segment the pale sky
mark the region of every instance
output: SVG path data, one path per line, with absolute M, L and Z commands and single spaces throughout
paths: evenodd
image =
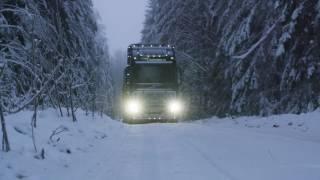
M 141 38 L 141 32 L 143 27 L 143 23 L 145 18 L 145 13 L 148 0 L 93 0 L 94 5 L 95 9 L 99 12 L 101 18 L 100 21 L 101 24 L 105 25 L 111 55 L 117 50 L 126 51 L 128 45 L 134 43 L 140 42 Z

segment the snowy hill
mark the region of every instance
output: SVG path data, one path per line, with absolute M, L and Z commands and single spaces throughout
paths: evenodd
M 35 153 L 32 142 L 30 123 L 32 112 L 25 111 L 17 114 L 7 116 L 9 136 L 11 141 L 12 151 L 8 153 L 0 152 L 0 180 L 22 179 L 31 180 L 66 180 L 75 179 L 79 180 L 124 179 L 136 180 L 153 179 L 195 179 L 202 180 L 207 179 L 258 180 L 291 180 L 300 179 L 316 180 L 320 179 L 320 111 L 299 115 L 286 115 L 266 117 L 265 118 L 255 117 L 228 118 L 224 119 L 212 118 L 189 123 L 167 124 L 126 125 L 106 117 L 92 116 L 87 116 L 81 111 L 77 112 L 78 122 L 74 123 L 68 117 L 59 117 L 55 110 L 51 109 L 39 112 L 38 126 L 35 130 L 38 153 Z M 44 151 L 42 160 L 41 153 L 42 148 Z M 52 136 L 54 130 L 58 133 Z

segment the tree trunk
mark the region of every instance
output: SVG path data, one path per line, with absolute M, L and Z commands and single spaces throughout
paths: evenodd
M 36 142 L 35 139 L 34 130 L 37 126 L 37 112 L 38 108 L 39 98 L 36 98 L 35 100 L 34 109 L 34 113 L 31 120 L 31 124 L 32 136 L 32 140 L 35 152 L 37 152 Z
M 92 116 L 94 119 L 96 108 L 96 101 L 95 103 L 96 99 L 96 94 L 94 93 L 92 101 Z
M 61 117 L 63 117 L 63 114 L 62 109 L 60 103 L 61 102 L 58 102 L 58 106 L 60 113 Z
M 0 116 L 1 120 L 2 132 L 3 136 L 2 137 L 2 150 L 5 152 L 9 152 L 10 150 L 10 145 L 7 132 L 6 127 L 6 125 L 5 120 L 2 108 L 2 106 L 0 103 Z
M 54 109 L 58 109 L 56 107 L 56 105 L 53 100 L 50 94 L 49 96 L 48 94 L 49 100 L 51 104 Z
M 86 106 L 85 111 L 85 115 L 88 116 L 89 115 L 89 111 L 87 105 Z
M 105 104 L 104 102 L 103 104 L 101 104 L 100 112 L 100 116 L 103 117 L 103 113 Z
M 40 99 L 36 98 L 34 104 L 34 111 L 31 122 L 31 126 L 35 128 L 37 127 L 37 113 L 39 100 Z
M 67 115 L 67 117 L 70 117 L 69 106 L 67 102 L 66 103 Z
M 69 85 L 69 95 L 70 105 L 72 118 L 73 122 L 76 122 L 77 121 L 74 110 L 74 107 L 72 95 L 72 91 L 71 82 Z

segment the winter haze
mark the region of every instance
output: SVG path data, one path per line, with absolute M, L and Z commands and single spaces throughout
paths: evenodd
M 117 50 L 126 50 L 127 46 L 132 43 L 140 42 L 143 25 L 147 3 L 147 0 L 133 0 L 135 1 L 127 0 L 93 0 L 94 5 L 95 9 L 99 12 L 101 18 L 100 23 L 106 26 L 106 30 L 108 39 L 109 46 L 111 54 Z

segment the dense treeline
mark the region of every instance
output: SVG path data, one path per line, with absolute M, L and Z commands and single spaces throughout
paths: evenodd
M 9 150 L 5 129 L 4 113 L 14 113 L 26 108 L 31 108 L 35 111 L 32 120 L 32 128 L 36 127 L 37 111 L 38 107 L 52 107 L 57 109 L 62 115 L 70 115 L 73 121 L 77 120 L 74 112 L 79 108 L 85 109 L 87 111 L 99 111 L 102 113 L 111 113 L 112 109 L 112 98 L 113 90 L 109 68 L 110 67 L 108 49 L 104 35 L 101 31 L 97 23 L 91 0 L 0 0 L 0 7 L 0 109 L 4 140 L 2 146 L 4 150 Z M 67 112 L 63 112 L 63 108 L 67 108 Z
M 191 115 L 199 116 L 237 114 L 257 114 L 264 115 L 290 112 L 297 113 L 311 111 L 319 107 L 320 99 L 320 0 L 228 0 L 224 1 L 216 0 L 150 0 L 143 32 L 143 42 L 164 43 L 174 44 L 177 48 L 182 79 L 181 90 L 189 100 Z

